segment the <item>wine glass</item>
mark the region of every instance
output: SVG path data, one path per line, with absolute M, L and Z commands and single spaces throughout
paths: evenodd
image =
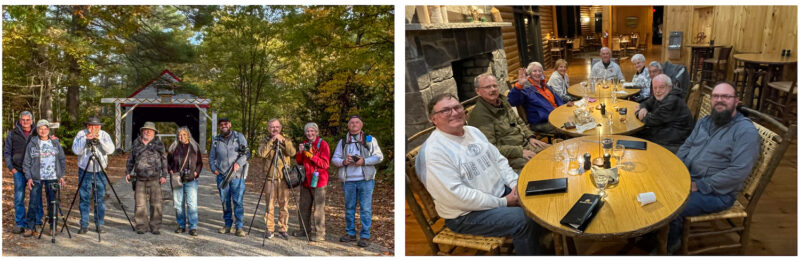
M 605 191 L 605 188 L 609 180 L 608 176 L 604 174 L 596 173 L 594 173 L 593 177 L 595 182 L 595 186 L 600 190 L 598 194 L 600 195 L 601 200 L 606 198 L 607 194 Z

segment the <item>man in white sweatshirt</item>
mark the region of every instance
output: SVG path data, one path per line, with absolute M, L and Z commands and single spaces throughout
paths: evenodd
M 438 215 L 445 219 L 445 225 L 455 232 L 460 233 L 487 236 L 512 236 L 515 252 L 519 255 L 540 255 L 538 236 L 539 226 L 524 214 L 523 209 L 519 207 L 519 197 L 516 189 L 518 176 L 508 164 L 508 162 L 477 128 L 465 125 L 465 115 L 464 108 L 453 94 L 446 93 L 434 96 L 428 105 L 429 117 L 436 128 L 422 146 L 415 163 L 418 176 L 434 200 Z

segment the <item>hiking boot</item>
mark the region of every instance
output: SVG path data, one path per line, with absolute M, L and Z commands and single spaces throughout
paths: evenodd
M 315 237 L 311 237 L 311 241 L 314 242 L 321 242 L 326 241 L 325 237 L 319 236 Z
M 285 232 L 279 232 L 281 231 L 277 232 L 277 236 L 280 238 L 285 239 L 283 240 L 288 240 L 289 238 L 287 233 Z
M 184 228 L 179 227 L 173 232 L 178 233 L 185 233 L 186 231 L 186 229 Z
M 25 229 L 25 230 L 23 234 L 24 237 L 30 237 L 37 233 L 32 229 Z
M 137 234 L 143 234 L 146 232 L 142 231 L 136 231 Z
M 361 247 L 367 247 L 369 244 L 369 238 L 361 238 L 357 243 L 358 246 Z
M 274 237 L 274 234 L 271 232 L 267 231 L 265 237 L 268 239 L 270 239 Z
M 235 234 L 236 236 L 241 237 L 245 237 L 246 235 L 245 231 L 242 229 L 241 228 L 237 228 Z
M 103 227 L 99 227 L 98 229 L 97 227 L 97 232 L 101 234 L 105 234 L 106 232 Z
M 193 236 L 197 236 L 197 230 L 195 229 L 190 229 L 188 233 L 189 233 L 189 235 Z
M 86 234 L 88 232 L 88 228 L 86 227 L 81 227 L 78 231 L 77 233 L 80 234 Z
M 156 235 L 160 235 L 160 231 L 151 231 L 152 234 Z
M 14 227 L 14 229 L 12 231 L 13 234 L 21 234 L 23 233 L 25 229 L 22 227 Z
M 357 240 L 355 236 L 356 235 L 352 235 L 346 234 L 340 238 L 340 242 L 352 242 Z
M 231 227 L 225 226 L 218 230 L 219 233 L 224 234 L 231 233 L 232 229 Z
M 292 233 L 292 236 L 297 237 L 306 237 L 306 233 L 302 231 L 296 231 Z

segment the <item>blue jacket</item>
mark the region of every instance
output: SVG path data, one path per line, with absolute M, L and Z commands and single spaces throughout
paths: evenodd
M 684 163 L 690 172 L 691 180 L 695 182 L 700 192 L 704 194 L 729 195 L 735 198 L 752 169 L 760 153 L 760 137 L 751 120 L 742 115 L 738 111 L 730 123 L 715 129 L 709 115 L 705 117 L 698 122 L 690 135 L 679 149 L 676 154 Z
M 526 112 L 528 123 L 532 125 L 548 122 L 548 117 L 551 111 L 555 109 L 545 97 L 541 94 L 527 81 L 526 82 L 522 90 L 512 87 L 508 95 L 508 101 L 513 106 L 523 106 Z M 552 93 L 557 106 L 561 106 L 564 102 L 553 90 L 550 86 L 545 87 Z
M 241 144 L 247 147 L 247 141 L 242 133 L 231 130 L 232 134 L 229 138 L 223 138 L 221 133 L 212 139 L 212 145 L 209 154 L 209 167 L 212 173 L 218 171 L 222 174 L 229 170 L 234 163 L 238 163 L 240 167 L 234 175 L 234 178 L 246 178 L 248 166 L 248 156 L 243 156 L 236 161 L 238 154 L 237 150 Z

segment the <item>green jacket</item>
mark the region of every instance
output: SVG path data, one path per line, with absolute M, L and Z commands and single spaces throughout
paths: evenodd
M 523 154 L 523 147 L 529 142 L 529 138 L 534 135 L 525 122 L 512 108 L 505 95 L 500 94 L 499 98 L 502 104 L 500 108 L 493 106 L 481 98 L 477 99 L 474 109 L 470 112 L 467 122 L 470 125 L 476 127 L 485 135 L 489 142 L 495 145 L 503 156 L 510 160 L 517 158 L 521 158 Z

